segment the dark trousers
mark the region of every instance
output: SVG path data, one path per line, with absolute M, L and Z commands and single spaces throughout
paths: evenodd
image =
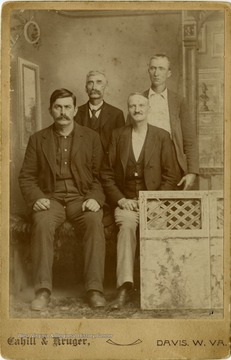
M 34 286 L 36 291 L 42 288 L 46 288 L 52 291 L 52 269 L 54 253 L 53 247 L 55 230 L 60 225 L 67 219 L 71 221 L 74 227 L 83 241 L 84 261 L 84 278 L 86 291 L 93 290 L 97 290 L 103 292 L 104 266 L 105 258 L 105 243 L 104 230 L 102 222 L 103 213 L 102 210 L 95 212 L 87 211 L 83 213 L 82 208 L 83 201 L 80 197 L 63 204 L 55 199 L 50 199 L 50 210 L 33 212 L 32 217 L 31 247 L 33 268 Z

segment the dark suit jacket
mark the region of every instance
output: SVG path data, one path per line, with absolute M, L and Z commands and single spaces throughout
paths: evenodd
M 172 142 L 168 132 L 162 129 L 149 125 L 145 144 L 144 155 L 144 178 L 147 190 L 173 190 L 177 188 L 177 184 L 181 178 L 179 170 L 176 160 Z M 128 160 L 131 141 L 131 134 L 132 128 L 131 124 L 116 130 L 114 129 L 109 147 L 109 153 L 106 155 L 102 166 L 101 173 L 102 182 L 108 201 L 115 206 L 120 199 L 125 197 L 123 191 L 125 180 L 126 168 Z
M 174 144 L 178 162 L 184 174 L 191 173 L 199 174 L 199 160 L 197 139 L 196 132 L 196 128 L 190 116 L 190 113 L 187 105 L 185 99 L 181 97 L 172 91 L 168 90 L 168 103 L 169 107 L 170 123 L 172 134 L 172 139 Z M 142 94 L 148 98 L 149 89 Z
M 56 162 L 55 147 L 53 131 L 53 125 L 52 125 L 32 135 L 29 140 L 22 168 L 19 177 L 19 184 L 24 198 L 28 206 L 32 208 L 34 203 L 41 198 L 50 198 L 55 189 L 56 175 L 56 171 L 55 166 Z M 79 125 L 75 123 L 75 129 L 74 133 L 71 154 L 71 170 L 79 191 L 83 195 L 85 200 L 90 198 L 95 199 L 102 207 L 105 197 L 99 179 L 99 170 L 102 159 L 102 148 L 98 134 L 90 129 Z
M 104 104 L 100 114 L 101 120 L 99 132 L 100 137 L 104 152 L 108 151 L 107 150 L 113 129 L 121 127 L 125 125 L 125 121 L 123 113 L 121 110 L 111 105 L 104 102 Z M 88 114 L 89 110 L 88 102 L 78 108 L 78 111 L 75 117 L 76 122 L 82 125 L 86 126 L 91 127 Z

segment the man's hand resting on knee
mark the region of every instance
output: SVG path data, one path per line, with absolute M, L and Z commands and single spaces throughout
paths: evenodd
M 84 201 L 82 205 L 82 211 L 90 211 L 97 212 L 100 208 L 100 206 L 96 200 L 92 199 L 87 199 L 89 200 Z
M 35 202 L 33 206 L 33 210 L 36 211 L 46 210 L 50 209 L 50 200 L 46 198 L 43 198 L 39 199 Z
M 137 211 L 138 209 L 138 201 L 133 199 L 129 199 L 123 198 L 118 201 L 119 208 L 120 207 L 122 209 L 134 211 Z

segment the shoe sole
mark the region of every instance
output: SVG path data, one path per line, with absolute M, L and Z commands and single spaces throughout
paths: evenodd
M 44 307 L 33 305 L 31 303 L 31 310 L 36 311 L 44 311 L 48 309 L 48 307 L 50 300 L 47 305 L 44 305 Z

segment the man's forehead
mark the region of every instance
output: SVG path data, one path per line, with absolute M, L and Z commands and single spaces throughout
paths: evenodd
M 150 62 L 150 66 L 156 65 L 160 65 L 168 67 L 169 65 L 167 58 L 163 57 L 164 58 L 160 57 L 156 57 L 158 58 L 153 58 Z
M 129 98 L 129 99 L 128 103 L 130 104 L 134 103 L 139 104 L 143 103 L 141 104 L 146 104 L 148 103 L 148 99 L 144 96 L 143 95 L 135 94 L 136 95 L 131 95 Z
M 93 74 L 95 75 L 90 75 L 87 80 L 88 81 L 96 80 L 100 80 L 104 82 L 106 82 L 106 79 L 104 75 L 102 74 Z
M 55 104 L 60 104 L 64 105 L 65 104 L 69 105 L 69 104 L 73 105 L 73 101 L 72 97 L 67 97 L 63 98 L 57 98 L 54 103 Z

